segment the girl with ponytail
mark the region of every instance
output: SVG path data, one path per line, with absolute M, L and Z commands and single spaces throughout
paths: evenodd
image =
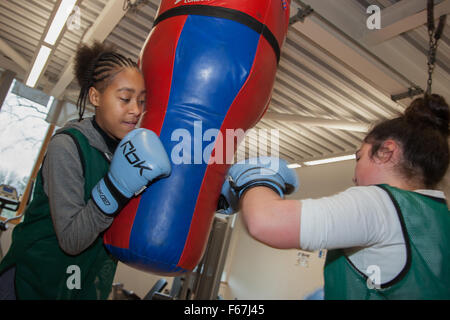
M 401 116 L 378 124 L 368 133 L 356 155 L 356 166 L 353 180 L 356 186 L 334 196 L 317 199 L 295 200 L 284 200 L 270 188 L 261 186 L 261 181 L 240 196 L 240 211 L 251 236 L 266 244 L 278 248 L 293 248 L 311 251 L 328 249 L 324 272 L 325 299 L 450 299 L 450 212 L 443 192 L 435 188 L 441 182 L 449 166 L 449 107 L 443 97 L 434 94 L 414 100 Z M 235 182 L 240 177 L 231 177 Z

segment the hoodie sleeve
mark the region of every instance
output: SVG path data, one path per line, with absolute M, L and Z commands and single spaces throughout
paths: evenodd
M 113 218 L 102 214 L 91 199 L 86 204 L 84 200 L 84 180 L 81 162 L 76 145 L 70 136 L 66 135 L 55 135 L 49 145 L 47 154 L 42 167 L 43 183 L 44 190 L 49 199 L 50 210 L 52 219 L 59 244 L 63 251 L 71 255 L 77 255 L 86 249 L 96 240 L 100 233 L 107 229 L 112 224 Z

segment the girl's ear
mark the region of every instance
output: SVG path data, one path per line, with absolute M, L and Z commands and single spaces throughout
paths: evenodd
M 89 100 L 91 104 L 95 107 L 98 107 L 100 104 L 100 94 L 98 90 L 94 87 L 92 85 L 89 89 Z
M 387 139 L 389 140 L 384 141 L 377 152 L 377 156 L 376 154 L 377 159 L 384 163 L 394 160 L 399 157 L 399 152 L 401 151 L 400 147 L 396 141 L 391 139 Z

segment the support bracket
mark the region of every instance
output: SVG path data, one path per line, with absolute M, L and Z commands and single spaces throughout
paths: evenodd
M 298 10 L 296 14 L 289 19 L 289 25 L 295 24 L 295 23 L 300 21 L 303 22 L 305 18 L 314 12 L 315 11 L 311 8 L 312 7 L 308 5 L 304 8 L 298 8 Z

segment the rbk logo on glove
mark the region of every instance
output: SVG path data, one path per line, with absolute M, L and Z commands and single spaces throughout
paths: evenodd
M 103 192 L 101 188 L 101 184 L 97 184 L 96 189 L 98 193 L 100 198 L 106 206 L 110 206 L 111 204 L 108 200 L 106 196 Z
M 137 154 L 136 153 L 136 149 L 135 147 L 130 140 L 128 140 L 120 146 L 123 150 L 123 154 L 127 160 L 129 164 L 130 164 L 140 169 L 140 174 L 142 177 L 144 169 L 145 170 L 152 170 L 152 168 L 141 165 L 145 163 L 145 160 L 141 160 Z M 128 145 L 128 149 L 127 151 L 127 147 Z

